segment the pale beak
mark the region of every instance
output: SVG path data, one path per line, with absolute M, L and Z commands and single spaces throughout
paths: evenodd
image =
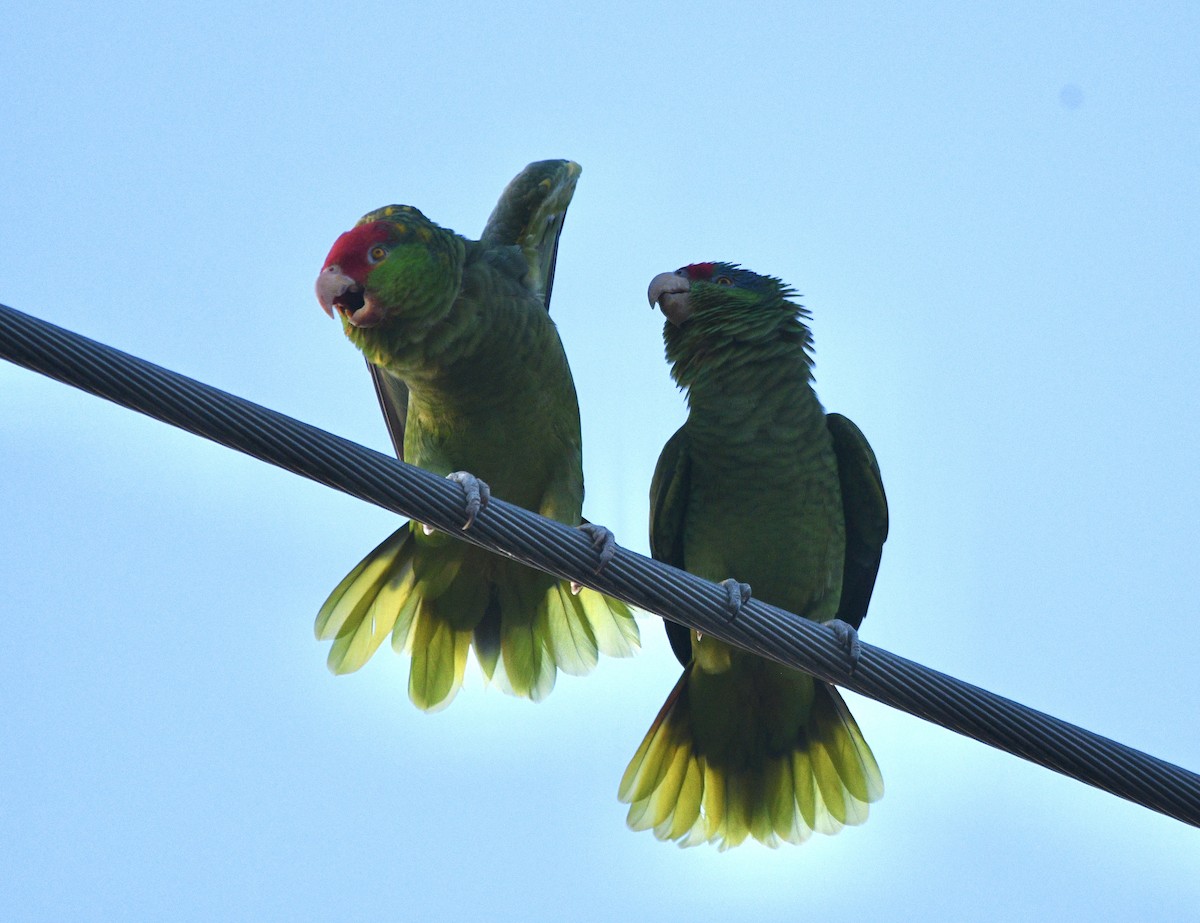
M 651 306 L 657 306 L 668 320 L 677 326 L 686 321 L 691 316 L 691 307 L 688 295 L 691 283 L 687 277 L 677 272 L 665 272 L 657 275 L 651 280 L 648 291 L 648 298 Z
M 318 300 L 325 312 L 331 317 L 335 317 L 335 310 L 356 327 L 369 327 L 377 325 L 383 318 L 383 312 L 377 303 L 365 293 L 364 287 L 348 276 L 342 273 L 339 266 L 335 264 L 324 268 L 318 277 L 315 288 Z

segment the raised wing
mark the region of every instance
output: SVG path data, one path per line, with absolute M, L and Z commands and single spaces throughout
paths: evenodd
M 530 164 L 507 185 L 486 225 L 479 241 L 489 247 L 518 246 L 528 268 L 523 281 L 529 288 L 540 295 L 549 311 L 558 244 L 566 214 L 581 170 L 580 165 L 568 160 L 547 160 Z
M 513 247 L 527 268 L 522 279 L 527 286 L 541 296 L 548 311 L 556 261 L 558 242 L 565 218 L 581 169 L 580 165 L 567 160 L 549 160 L 530 164 L 507 185 L 488 221 L 479 241 L 491 248 Z M 368 361 L 368 366 L 391 439 L 398 457 L 402 460 L 409 390 L 403 381 Z

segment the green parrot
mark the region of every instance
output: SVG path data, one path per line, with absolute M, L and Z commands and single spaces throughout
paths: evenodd
M 567 524 L 580 527 L 584 491 L 579 410 L 567 359 L 548 310 L 559 234 L 581 168 L 573 162 L 558 160 L 531 164 L 508 185 L 478 242 L 437 226 L 412 206 L 392 205 L 372 211 L 336 240 L 317 279 L 317 297 L 327 314 L 340 316 L 346 336 L 365 354 L 398 456 L 410 463 L 459 481 L 464 486 L 466 529 L 492 490 L 508 501 Z M 592 590 L 575 586 L 411 521 L 382 542 L 333 590 L 315 620 L 317 638 L 332 641 L 327 663 L 334 673 L 352 672 L 364 664 L 390 632 L 394 649 L 411 653 L 408 693 L 415 706 L 430 711 L 447 706 L 460 687 L 471 646 L 486 677 L 509 693 L 539 701 L 553 689 L 557 671 L 584 675 L 596 665 L 599 653 L 628 657 L 639 647 L 638 629 L 629 608 Z M 603 561 L 613 546 L 607 529 L 586 524 Z
M 825 413 L 812 387 L 811 335 L 791 287 L 729 263 L 700 263 L 654 277 L 648 296 L 665 314 L 664 338 L 673 378 L 687 393 L 689 417 L 662 450 L 651 485 L 650 545 L 653 557 L 713 581 L 735 575 L 749 583 L 758 599 L 820 622 L 833 622 L 845 641 L 857 642 L 854 632 L 866 613 L 888 528 L 886 500 L 875 456 L 857 426 L 841 415 Z M 883 796 L 880 769 L 836 687 L 666 620 L 671 646 L 685 669 L 626 770 L 618 789 L 632 827 L 688 846 L 710 841 L 728 849 L 751 835 L 769 846 L 806 840 L 813 830 L 829 834 L 867 819 L 867 805 Z M 732 610 L 741 607 L 743 587 L 726 579 Z

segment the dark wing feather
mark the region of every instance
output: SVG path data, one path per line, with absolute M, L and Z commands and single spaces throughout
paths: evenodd
M 690 486 L 690 453 L 686 430 L 682 426 L 664 446 L 657 463 L 650 490 L 650 548 L 653 559 L 684 569 L 684 531 L 688 494 Z M 691 634 L 687 627 L 664 618 L 664 624 L 673 651 L 682 665 L 687 666 L 692 660 Z
M 866 439 L 854 423 L 840 414 L 829 413 L 826 420 L 837 460 L 842 494 L 846 541 L 843 588 L 837 617 L 857 628 L 865 617 L 877 575 L 883 546 L 888 533 L 888 514 L 886 498 L 876 458 Z
M 380 406 L 397 456 L 400 460 L 404 460 L 404 442 L 408 397 L 408 389 L 403 381 L 388 371 L 368 361 L 367 366 L 370 372 Z

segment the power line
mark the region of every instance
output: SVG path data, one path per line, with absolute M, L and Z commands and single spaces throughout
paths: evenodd
M 0 356 L 31 369 L 545 571 L 575 581 L 738 646 L 806 672 L 1195 826 L 1200 826 L 1200 776 L 1189 771 L 866 643 L 854 673 L 848 672 L 844 648 L 831 629 L 752 599 L 731 620 L 724 588 L 620 547 L 600 574 L 591 541 L 579 531 L 494 498 L 467 532 L 463 532 L 462 487 L 435 475 L 302 422 L 7 307 L 0 304 Z

